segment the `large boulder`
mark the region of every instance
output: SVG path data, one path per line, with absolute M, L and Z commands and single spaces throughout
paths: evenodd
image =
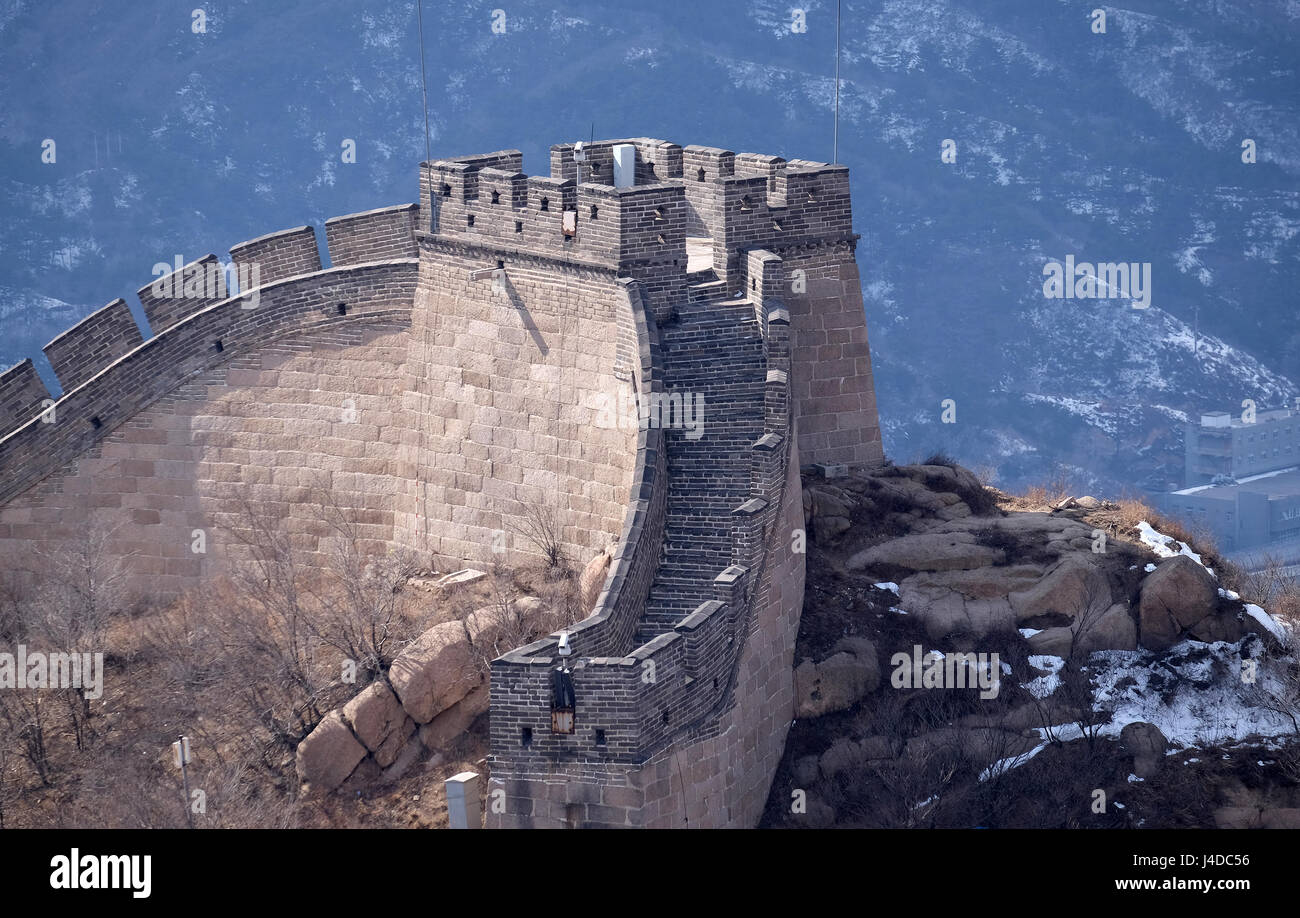
M 914 534 L 891 540 L 855 553 L 845 564 L 850 570 L 858 570 L 879 564 L 885 564 L 904 567 L 919 571 L 968 570 L 992 565 L 1005 560 L 1005 551 L 978 544 L 974 533 L 958 531 Z
M 1137 649 L 1137 627 L 1129 613 L 1127 603 L 1114 603 L 1102 614 L 1094 620 L 1085 619 L 1076 621 L 1072 627 L 1077 645 L 1076 650 L 1084 656 L 1097 651 L 1110 650 L 1130 651 Z
M 851 527 L 852 499 L 841 489 L 825 486 L 815 487 L 806 490 L 805 513 L 805 525 L 811 525 L 814 540 L 822 543 L 830 541 Z
M 990 633 L 1010 628 L 1014 623 L 1014 613 L 1007 596 L 1011 591 L 1026 589 L 1037 581 L 1043 570 L 1031 565 L 985 567 L 979 569 L 919 573 L 906 578 L 899 585 L 899 605 L 924 626 L 930 639 L 937 641 L 959 634 L 980 638 Z
M 540 598 L 533 596 L 522 596 L 511 600 L 507 605 L 499 603 L 477 609 L 465 618 L 464 626 L 471 646 L 478 651 L 477 656 L 480 662 L 491 659 L 531 641 L 537 634 L 551 630 L 547 617 L 551 613 Z
M 1031 653 L 1035 655 L 1048 655 L 1066 659 L 1070 657 L 1074 638 L 1073 631 L 1068 627 L 1061 626 L 1040 630 L 1030 635 L 1027 640 Z
M 933 465 L 919 464 L 901 467 L 901 470 L 911 478 L 929 486 L 933 482 L 939 491 L 973 491 L 982 489 L 983 485 L 975 474 L 961 466 Z
M 1216 616 L 1219 604 L 1216 582 L 1204 567 L 1186 555 L 1178 555 L 1162 561 L 1142 582 L 1139 599 L 1140 642 L 1147 649 L 1163 651 L 1184 638 L 1184 633 L 1190 632 L 1200 640 L 1231 640 L 1232 628 L 1218 622 L 1205 620 Z M 1240 625 L 1235 620 L 1236 636 L 1240 637 Z M 1209 638 L 1200 635 L 1219 635 Z
M 1096 651 L 1111 650 L 1135 650 L 1137 646 L 1137 628 L 1128 612 L 1128 606 L 1124 603 L 1114 603 L 1099 615 L 1088 615 L 1075 620 L 1069 627 L 1061 626 L 1044 629 L 1028 637 L 1028 643 L 1033 653 L 1069 658 L 1072 654 L 1082 658 Z
M 296 770 L 301 780 L 310 784 L 313 792 L 326 793 L 334 790 L 348 778 L 367 755 L 367 749 L 354 735 L 343 718 L 341 711 L 336 709 L 330 712 L 298 746 L 296 752 Z
M 1010 594 L 1009 598 L 1018 622 L 1024 623 L 1045 617 L 1055 620 L 1054 625 L 1067 626 L 1090 614 L 1091 610 L 1108 608 L 1112 603 L 1111 590 L 1106 576 L 1088 557 L 1068 553 L 1042 579 L 1026 590 Z
M 880 680 L 880 670 L 874 646 L 864 638 L 856 638 L 851 645 L 842 643 L 830 657 L 819 662 L 807 659 L 795 669 L 796 717 L 811 718 L 848 709 L 877 688 Z
M 389 681 L 407 713 L 418 723 L 428 723 L 436 715 L 465 696 L 482 681 L 482 675 L 474 663 L 465 625 L 457 620 L 438 625 L 422 634 L 395 659 L 389 671 Z
M 1121 731 L 1120 742 L 1124 749 L 1134 757 L 1133 773 L 1142 779 L 1154 776 L 1159 770 L 1163 762 L 1165 752 L 1168 744 L 1166 739 L 1158 727 L 1150 723 L 1135 721 L 1125 725 Z
M 383 682 L 374 682 L 369 685 L 343 707 L 343 716 L 355 735 L 375 757 L 377 764 L 383 769 L 392 763 L 414 731 L 414 722 L 407 714 L 394 694 Z
M 489 704 L 489 685 L 485 683 L 477 687 L 460 700 L 435 716 L 429 723 L 419 726 L 419 737 L 422 744 L 431 751 L 444 750 L 468 730 L 476 718 L 488 710 Z

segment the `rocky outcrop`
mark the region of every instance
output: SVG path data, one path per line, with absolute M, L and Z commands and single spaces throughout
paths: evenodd
M 447 622 L 426 631 L 394 660 L 389 672 L 389 679 L 403 706 L 417 723 L 426 724 L 438 713 L 461 699 L 483 679 L 482 673 L 475 668 L 465 627 L 461 622 Z
M 965 826 L 988 817 L 966 807 L 992 793 L 990 779 L 1024 767 L 1029 788 L 1083 784 L 1106 755 L 1121 755 L 1120 786 L 1106 791 L 1124 798 L 1098 825 L 1136 824 L 1145 797 L 1164 794 L 1179 775 L 1165 766 L 1169 741 L 1154 723 L 1128 720 L 1149 696 L 1149 719 L 1163 724 L 1161 707 L 1178 705 L 1187 680 L 1234 679 L 1234 673 L 1178 662 L 1162 651 L 1183 640 L 1236 642 L 1249 630 L 1269 636 L 1271 620 L 1258 620 L 1197 561 L 1182 555 L 1158 561 L 1128 526 L 1130 510 L 1092 497 L 1072 498 L 1048 510 L 1013 511 L 1029 502 L 1004 497 L 994 511 L 972 516 L 968 508 L 982 504 L 959 469 L 916 465 L 811 482 L 805 491 L 805 517 L 826 575 L 812 565 L 800 643 L 813 648 L 796 667 L 796 718 L 783 779 L 808 793 L 807 814 L 786 818 L 774 808 L 769 823 L 805 827 L 832 818 L 832 824 Z M 871 693 L 877 674 L 866 675 L 847 642 L 860 641 L 887 662 L 899 651 L 928 660 L 984 651 L 999 653 L 1003 693 L 975 703 L 970 684 L 894 684 Z M 1222 826 L 1291 826 L 1300 810 L 1300 800 L 1279 796 L 1258 800 L 1227 799 L 1203 816 Z M 1026 819 L 1055 819 L 1055 800 L 995 819 L 999 825 L 1024 825 Z M 1192 660 L 1213 659 L 1220 651 L 1191 647 Z M 848 521 L 847 529 L 836 523 L 817 534 L 817 519 Z M 963 776 L 947 787 L 939 781 L 956 767 Z M 1272 651 L 1286 652 L 1273 633 Z M 1060 773 L 1079 762 L 1079 775 Z M 943 514 L 959 505 L 967 515 Z M 1088 759 L 1074 758 L 1086 745 Z
M 317 793 L 328 793 L 343 786 L 360 788 L 377 781 L 395 780 L 417 759 L 419 750 L 443 750 L 461 735 L 488 709 L 489 697 L 485 661 L 498 653 L 500 643 L 512 647 L 548 626 L 549 611 L 538 597 L 524 596 L 509 602 L 480 608 L 461 621 L 444 622 L 424 632 L 393 661 L 386 679 L 369 684 L 341 708 L 331 711 L 297 748 L 297 774 Z
M 899 566 L 919 571 L 967 570 L 989 566 L 1006 560 L 1005 551 L 979 544 L 972 532 L 953 532 L 916 534 L 894 539 L 856 553 L 846 561 L 846 567 L 854 571 L 877 565 Z
M 795 670 L 795 717 L 811 718 L 849 709 L 865 696 L 875 691 L 880 684 L 880 669 L 874 645 L 866 638 L 850 637 L 838 642 L 831 656 L 819 662 L 804 660 Z
M 340 786 L 367 755 L 367 749 L 355 736 L 343 717 L 341 709 L 330 712 L 298 746 L 296 753 L 296 769 L 300 779 L 309 785 L 314 792 L 329 792 Z
M 1142 722 L 1130 722 L 1123 727 L 1120 734 L 1121 745 L 1133 758 L 1133 774 L 1142 779 L 1152 777 L 1160 770 L 1168 743 L 1161 731 L 1153 724 Z
M 342 708 L 343 716 L 357 737 L 374 756 L 377 764 L 382 768 L 392 764 L 415 729 L 414 721 L 406 712 L 388 685 L 381 681 L 370 684 Z
M 1089 559 L 1072 554 L 1064 557 L 1029 589 L 1011 594 L 1009 599 L 1019 623 L 1030 626 L 1043 619 L 1059 621 L 1061 625 L 1069 625 L 1086 618 L 1091 613 L 1109 608 L 1112 603 L 1111 591 L 1106 575 Z
M 1098 616 L 1093 612 L 1072 622 L 1069 626 L 1048 628 L 1031 635 L 1027 639 L 1032 652 L 1068 658 L 1072 656 L 1086 656 L 1096 651 L 1111 650 L 1131 651 L 1137 649 L 1137 627 L 1130 614 L 1127 604 L 1120 602 L 1111 605 Z
M 1143 580 L 1139 601 L 1140 641 L 1149 650 L 1164 651 L 1187 636 L 1202 641 L 1236 641 L 1242 633 L 1241 623 L 1234 614 L 1219 614 L 1220 599 L 1216 582 L 1204 567 L 1189 557 L 1178 555 L 1164 560 Z

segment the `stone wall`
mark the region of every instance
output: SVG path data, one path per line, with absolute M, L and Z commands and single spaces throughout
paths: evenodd
M 164 599 L 196 585 L 244 549 L 231 530 L 247 529 L 245 506 L 285 524 L 297 548 L 313 552 L 322 534 L 320 495 L 329 493 L 340 507 L 354 513 L 361 537 L 376 550 L 391 544 L 394 509 L 391 482 L 398 445 L 397 417 L 415 278 L 414 261 L 311 277 L 262 289 L 258 310 L 242 311 L 237 299 L 182 321 L 56 404 L 56 423 L 31 422 L 0 441 L 0 481 L 13 497 L 0 507 L 0 557 L 6 570 L 40 570 L 38 554 L 70 546 L 93 524 L 114 531 L 111 548 L 129 564 L 132 588 L 152 598 Z M 194 551 L 196 531 L 202 531 L 201 551 Z M 338 314 L 339 302 L 350 304 L 346 314 Z
M 631 380 L 617 366 L 619 330 L 629 322 L 627 298 L 613 271 L 584 267 L 559 260 L 519 255 L 506 259 L 504 275 L 494 276 L 498 261 L 493 251 L 422 234 L 421 270 L 407 364 L 407 387 L 401 404 L 407 429 L 398 478 L 405 500 L 397 521 L 397 540 L 446 563 L 469 561 L 489 564 L 500 557 L 497 548 L 538 555 L 538 548 L 514 529 L 532 507 L 553 518 L 566 556 L 580 565 L 603 547 L 622 524 L 635 456 L 636 424 L 619 424 L 616 411 L 631 395 Z
M 884 460 L 859 272 L 851 241 L 832 246 L 778 251 L 784 261 L 787 291 L 783 296 L 790 313 L 792 329 L 792 395 L 799 407 L 800 452 L 804 462 L 836 463 L 874 467 Z M 803 271 L 806 292 L 795 292 L 790 278 L 795 270 Z

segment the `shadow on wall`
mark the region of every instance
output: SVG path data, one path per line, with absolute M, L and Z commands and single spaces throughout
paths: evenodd
M 518 314 L 524 326 L 537 346 L 540 353 L 544 358 L 549 352 L 549 348 L 508 274 L 503 271 L 501 276 L 504 287 L 511 304 Z

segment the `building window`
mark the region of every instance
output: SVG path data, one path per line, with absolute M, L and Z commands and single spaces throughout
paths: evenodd
M 491 193 L 491 204 L 499 204 L 500 200 L 498 191 L 494 190 Z
M 549 211 L 549 198 L 543 197 L 540 202 L 540 210 L 544 212 Z

